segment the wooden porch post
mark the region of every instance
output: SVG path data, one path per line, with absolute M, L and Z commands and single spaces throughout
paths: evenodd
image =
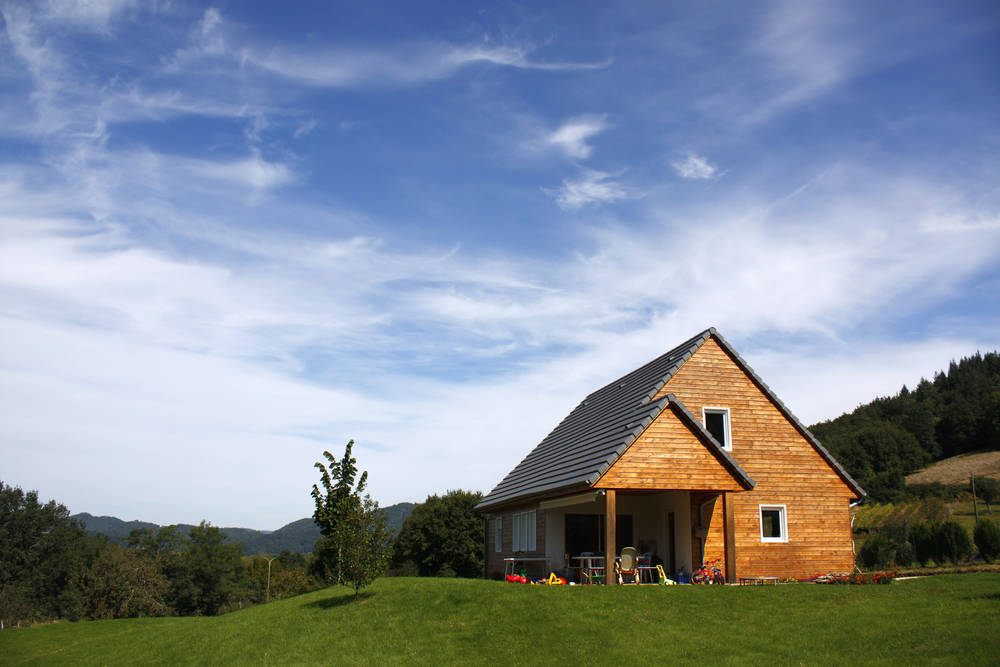
M 605 530 L 605 579 L 606 585 L 617 585 L 617 580 L 614 569 L 616 558 L 616 491 L 613 489 L 607 489 L 605 493 L 606 503 Z
M 723 493 L 724 535 L 725 573 L 727 583 L 736 583 L 737 579 L 736 568 L 735 522 L 734 509 L 731 493 Z

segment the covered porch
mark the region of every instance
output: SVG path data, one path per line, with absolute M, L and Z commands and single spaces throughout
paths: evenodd
M 634 547 L 639 552 L 641 583 L 659 583 L 658 565 L 674 581 L 683 580 L 701 567 L 706 558 L 723 558 L 727 564 L 735 562 L 735 554 L 724 553 L 733 545 L 731 521 L 726 521 L 726 493 L 715 490 L 601 489 L 543 501 L 537 507 L 545 513 L 545 557 L 554 569 L 563 569 L 571 579 L 580 583 L 617 583 L 613 566 L 605 578 L 605 564 L 615 562 L 625 547 Z M 736 573 L 727 567 L 727 580 L 736 581 Z

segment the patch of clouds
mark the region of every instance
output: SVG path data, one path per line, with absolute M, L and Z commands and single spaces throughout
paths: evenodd
M 545 147 L 558 149 L 568 157 L 580 160 L 588 158 L 593 151 L 593 146 L 586 142 L 607 128 L 606 115 L 586 115 L 573 118 L 565 122 L 558 128 L 544 137 L 540 143 Z
M 47 22 L 58 23 L 67 23 L 99 33 L 110 33 L 110 26 L 114 17 L 126 10 L 136 7 L 138 3 L 134 0 L 46 0 L 40 4 L 41 14 Z
M 615 179 L 616 175 L 596 170 L 586 170 L 577 178 L 564 179 L 561 186 L 557 188 L 543 188 L 544 192 L 554 199 L 557 205 L 564 210 L 571 211 L 590 206 L 608 203 L 637 196 L 631 189 Z
M 385 505 L 455 488 L 488 489 L 590 390 L 626 372 L 706 327 L 715 324 L 804 421 L 816 421 L 943 366 L 951 357 L 990 347 L 990 334 L 880 343 L 850 338 L 873 317 L 903 316 L 944 303 L 1000 252 L 1000 230 L 988 227 L 975 234 L 926 231 L 927 211 L 951 209 L 953 225 L 979 224 L 981 210 L 956 208 L 950 190 L 845 164 L 776 202 L 753 202 L 724 191 L 713 205 L 673 213 L 671 202 L 651 199 L 646 219 L 632 226 L 581 223 L 570 254 L 542 262 L 452 248 L 400 247 L 390 238 L 361 235 L 300 236 L 275 229 L 253 233 L 228 188 L 272 182 L 222 168 L 201 191 L 183 185 L 190 166 L 153 155 L 137 156 L 108 174 L 118 181 L 103 222 L 72 211 L 77 190 L 0 174 L 0 299 L 0 393 L 12 416 L 0 424 L 9 472 L 19 480 L 52 479 L 53 495 L 81 510 L 168 522 L 200 520 L 272 528 L 309 513 L 307 490 L 318 454 L 357 437 L 359 461 L 372 473 L 372 491 Z M 184 478 L 180 500 L 175 485 L 147 485 L 142 495 L 157 509 L 145 514 L 124 502 L 131 479 L 154 459 L 165 478 Z M 94 484 L 51 475 L 52 458 L 76 464 L 84 454 L 117 457 Z M 255 479 L 264 460 L 270 478 L 248 508 L 210 499 L 210 489 Z M 158 182 L 175 196 L 158 208 L 138 197 L 128 174 L 138 183 Z M 461 455 L 473 430 L 482 457 L 442 470 L 437 462 Z M 150 239 L 115 221 L 128 214 L 161 227 Z M 451 380 L 426 370 L 446 364 L 462 370 Z M 194 255 L 177 252 L 194 241 L 216 249 Z M 776 353 L 772 338 L 796 339 Z M 166 233 L 177 243 L 151 242 Z
M 678 174 L 685 179 L 703 180 L 712 179 L 717 176 L 717 167 L 709 162 L 706 158 L 693 153 L 689 153 L 682 159 L 671 162 L 671 165 Z

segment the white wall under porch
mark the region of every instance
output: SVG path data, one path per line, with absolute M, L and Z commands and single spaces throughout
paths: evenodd
M 692 570 L 692 539 L 690 493 L 686 491 L 667 491 L 632 495 L 620 490 L 617 495 L 617 515 L 633 515 L 633 546 L 637 547 L 641 544 L 657 555 L 664 565 L 664 569 L 669 571 L 669 550 L 670 540 L 668 535 L 669 515 L 674 514 L 674 549 L 676 570 L 690 574 Z M 553 570 L 566 566 L 565 514 L 584 514 L 603 515 L 605 511 L 605 498 L 597 493 L 581 494 L 574 503 L 554 507 L 543 504 L 541 510 L 546 513 L 545 538 L 546 554 Z M 580 554 L 567 554 L 573 557 Z

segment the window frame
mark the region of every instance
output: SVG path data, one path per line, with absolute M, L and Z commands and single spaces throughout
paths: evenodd
M 495 552 L 498 553 L 502 552 L 503 548 L 503 516 L 499 515 L 494 520 L 494 532 Z
M 707 414 L 722 414 L 724 419 L 724 442 L 720 443 L 725 451 L 730 452 L 733 450 L 732 442 L 731 419 L 731 413 L 730 408 L 719 406 L 702 406 L 702 424 L 708 431 L 707 420 Z
M 758 504 L 758 513 L 760 534 L 762 543 L 788 543 L 787 508 L 785 504 Z M 764 519 L 763 514 L 764 510 L 779 511 L 779 529 L 781 533 L 779 537 L 769 537 L 764 535 Z

